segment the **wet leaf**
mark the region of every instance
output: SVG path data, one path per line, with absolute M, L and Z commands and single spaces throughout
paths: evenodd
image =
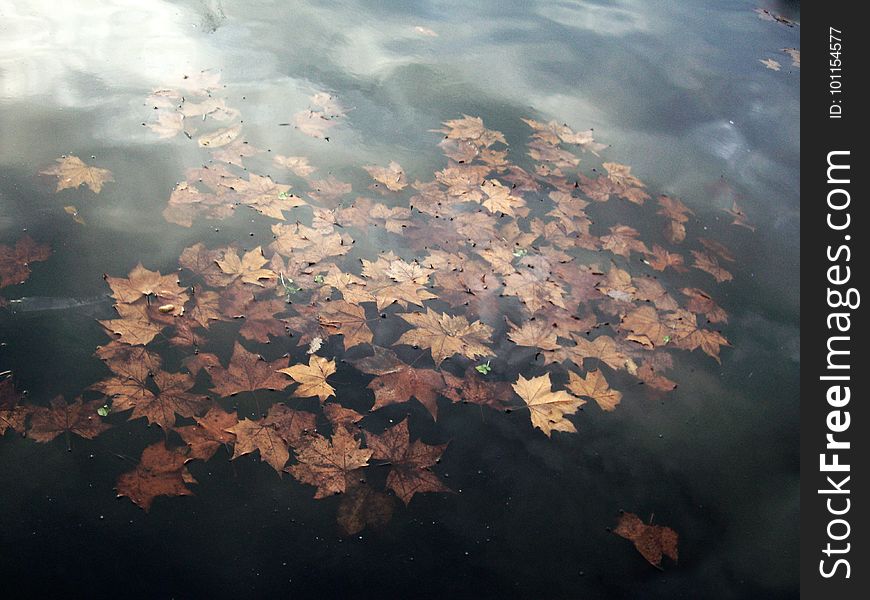
M 170 449 L 161 441 L 146 447 L 135 469 L 120 476 L 117 481 L 116 486 L 118 497 L 125 496 L 147 512 L 151 507 L 155 498 L 162 496 L 184 496 L 193 494 L 186 484 L 197 483 L 184 465 L 190 459 L 186 448 L 176 448 Z
M 396 344 L 407 344 L 430 349 L 437 367 L 447 358 L 457 354 L 473 359 L 491 354 L 491 350 L 486 344 L 491 338 L 493 329 L 477 320 L 471 323 L 462 316 L 454 316 L 438 313 L 428 308 L 426 313 L 411 313 L 398 315 L 414 328 L 406 332 L 397 340 Z
M 566 386 L 570 392 L 577 396 L 587 397 L 595 401 L 601 409 L 608 412 L 613 411 L 620 402 L 622 396 L 621 392 L 611 389 L 600 370 L 594 370 L 587 373 L 585 378 L 578 375 L 572 371 L 569 371 L 569 382 Z
M 309 397 L 316 396 L 323 402 L 335 394 L 334 388 L 327 383 L 327 378 L 336 372 L 335 361 L 326 359 L 315 355 L 310 355 L 308 365 L 300 364 L 278 370 L 279 373 L 283 373 L 299 384 L 293 392 L 294 397 Z
M 0 245 L 0 288 L 22 283 L 28 279 L 31 273 L 30 267 L 31 263 L 45 261 L 51 256 L 51 247 L 46 244 L 37 244 L 27 235 L 23 235 L 14 246 Z
M 519 397 L 525 402 L 529 409 L 532 424 L 551 438 L 553 431 L 576 432 L 576 427 L 565 416 L 574 413 L 587 402 L 564 391 L 552 391 L 549 372 L 542 376 L 525 379 L 521 374 L 513 387 Z
M 397 496 L 407 505 L 416 493 L 439 492 L 451 492 L 449 488 L 443 484 L 436 474 L 431 471 L 431 467 L 439 460 L 447 445 L 429 445 L 417 440 L 411 443 L 407 419 L 378 435 L 369 433 L 366 439 L 372 458 L 387 461 L 391 467 L 387 479 L 387 487 L 395 492 Z
M 672 528 L 656 525 L 646 525 L 637 515 L 630 513 L 623 513 L 620 517 L 617 527 L 613 530 L 615 534 L 633 542 L 635 547 L 650 564 L 660 569 L 663 556 L 666 556 L 676 562 L 678 558 L 678 535 Z
M 287 387 L 291 382 L 277 371 L 286 364 L 286 359 L 281 359 L 271 362 L 267 362 L 257 355 L 250 352 L 237 342 L 235 342 L 232 356 L 226 369 L 216 366 L 207 366 L 206 368 L 212 380 L 214 391 L 225 398 L 241 392 L 252 392 L 259 389 L 281 390 Z
M 315 499 L 323 498 L 333 494 L 345 492 L 347 488 L 347 478 L 354 470 L 365 466 L 372 455 L 372 449 L 360 449 L 360 443 L 345 429 L 340 428 L 335 430 L 331 439 L 315 434 L 306 436 L 304 443 L 297 449 L 298 463 L 284 469 L 299 481 L 316 487 Z
M 40 172 L 41 174 L 55 176 L 57 180 L 56 193 L 66 189 L 75 189 L 84 184 L 95 193 L 100 193 L 104 184 L 115 181 L 110 170 L 88 165 L 76 156 L 65 156 L 55 160 L 57 164 Z

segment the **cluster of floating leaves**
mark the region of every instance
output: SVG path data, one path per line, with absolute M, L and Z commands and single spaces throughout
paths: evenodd
M 357 197 L 351 185 L 333 178 L 318 179 L 307 157 L 277 155 L 271 159 L 284 180 L 301 179 L 304 191 L 247 170 L 243 161 L 261 152 L 244 140 L 239 112 L 217 96 L 218 78 L 208 74 L 186 79 L 180 88 L 156 91 L 147 101 L 156 109 L 147 126 L 159 137 L 187 136 L 212 157 L 207 166 L 193 167 L 171 193 L 163 214 L 168 222 L 187 228 L 200 219 L 221 220 L 247 208 L 274 220 L 268 245 L 215 247 L 196 242 L 179 256 L 179 270 L 164 274 L 136 264 L 126 276 L 106 276 L 117 317 L 100 321 L 110 340 L 95 351 L 108 373 L 71 404 L 59 397 L 46 406 L 26 405 L 8 378 L 0 388 L 0 433 L 12 428 L 41 443 L 65 433 L 92 438 L 125 420 L 142 420 L 165 431 L 165 440 L 145 448 L 137 465 L 117 480 L 117 492 L 148 511 L 158 496 L 190 495 L 195 482 L 186 464 L 210 459 L 225 446 L 235 459 L 252 453 L 274 470 L 312 487 L 315 499 L 343 493 L 337 520 L 347 534 L 389 521 L 396 497 L 408 505 L 416 494 L 451 491 L 432 469 L 448 445 L 415 437 L 414 414 L 383 430 L 368 425 L 367 416 L 392 405 L 418 401 L 435 421 L 446 401 L 529 415 L 515 427 L 535 427 L 544 436 L 575 434 L 584 419 L 601 418 L 597 409 L 582 417 L 576 413 L 590 400 L 603 412 L 617 410 L 624 394 L 611 383 L 638 382 L 652 395 L 668 394 L 678 384 L 667 376 L 677 353 L 699 351 L 717 362 L 728 341 L 717 328 L 728 319 L 709 289 L 732 279 L 733 252 L 714 239 L 689 235 L 703 229 L 693 211 L 677 198 L 651 195 L 644 182 L 625 165 L 598 159 L 606 148 L 588 131 L 576 132 L 564 124 L 525 119 L 529 134 L 523 158 L 512 157 L 506 137 L 472 115 L 446 121 L 433 135 L 446 158 L 443 168 L 423 180 L 410 176 L 392 159 L 380 165 L 360 165 L 371 177 L 370 188 Z M 347 113 L 333 95 L 318 92 L 292 122 L 300 134 L 325 139 Z M 97 194 L 113 174 L 73 157 L 64 157 L 43 173 L 57 178 L 57 191 L 85 185 Z M 24 281 L 29 263 L 48 258 L 49 250 L 24 237 L 14 247 L 0 246 L 2 285 Z M 651 563 L 676 554 L 676 537 L 623 518 L 617 533 L 642 544 Z M 340 365 L 369 378 L 368 390 L 335 390 Z M 203 352 L 219 323 L 232 328 L 231 347 Z M 368 252 L 353 242 L 377 231 L 394 251 Z M 167 342 L 186 357 L 179 368 L 167 370 L 157 348 Z M 736 203 L 729 212 L 735 225 L 754 229 Z M 372 468 L 389 469 L 381 488 L 367 483 Z M 240 415 L 239 397 L 257 404 L 256 414 Z M 622 220 L 659 223 L 644 234 Z M 260 353 L 273 355 L 276 343 L 285 355 L 268 361 Z

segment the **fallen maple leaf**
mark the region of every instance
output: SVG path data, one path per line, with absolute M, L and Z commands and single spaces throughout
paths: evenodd
M 394 492 L 407 506 L 415 494 L 429 492 L 451 492 L 430 468 L 437 463 L 448 444 L 430 445 L 417 440 L 411 444 L 407 419 L 378 435 L 369 433 L 366 439 L 372 458 L 387 461 L 391 467 L 387 479 L 387 487 Z
M 226 430 L 236 436 L 232 460 L 258 450 L 260 458 L 280 474 L 289 457 L 289 446 L 299 444 L 306 432 L 315 429 L 316 416 L 311 413 L 292 410 L 283 405 L 273 405 L 265 417 L 256 421 L 244 419 Z
M 177 448 L 169 449 L 162 440 L 145 448 L 139 462 L 134 470 L 123 474 L 118 478 L 115 488 L 119 497 L 125 496 L 146 511 L 149 511 L 155 498 L 159 496 L 184 496 L 193 494 L 186 484 L 197 483 L 184 465 L 190 459 L 186 448 Z
M 650 564 L 661 570 L 661 563 L 664 555 L 676 562 L 678 558 L 678 535 L 672 528 L 656 525 L 646 525 L 637 515 L 630 513 L 623 513 L 620 517 L 617 527 L 613 530 L 615 534 L 632 541 L 635 547 Z
M 360 471 L 350 473 L 347 477 L 346 493 L 338 507 L 337 520 L 340 530 L 346 535 L 354 535 L 369 527 L 377 530 L 383 528 L 392 518 L 395 500 L 391 497 L 374 489 L 366 483 L 360 481 Z
M 315 355 L 310 355 L 308 365 L 300 364 L 278 370 L 277 372 L 286 374 L 299 384 L 292 394 L 297 397 L 307 397 L 318 396 L 322 403 L 335 393 L 334 388 L 326 382 L 327 377 L 335 373 L 336 369 L 335 361 L 326 359 Z
M 203 415 L 194 417 L 196 424 L 179 427 L 174 429 L 187 444 L 190 449 L 189 459 L 209 460 L 221 446 L 231 445 L 237 437 L 228 430 L 235 426 L 239 421 L 236 414 L 224 411 L 220 406 L 214 405 Z
M 52 253 L 49 245 L 35 243 L 28 235 L 24 235 L 16 242 L 15 246 L 0 245 L 0 288 L 22 283 L 28 279 L 31 273 L 30 264 L 47 260 Z
M 224 253 L 223 258 L 215 261 L 222 272 L 245 283 L 248 283 L 262 287 L 264 285 L 263 280 L 275 279 L 278 275 L 271 270 L 262 268 L 268 261 L 263 255 L 261 247 L 259 246 L 247 252 L 240 258 L 235 250 L 229 249 Z
M 33 409 L 28 432 L 28 437 L 38 442 L 48 442 L 65 433 L 73 433 L 86 439 L 92 439 L 112 427 L 97 415 L 97 408 L 103 403 L 99 401 L 93 401 L 85 403 L 79 397 L 70 405 L 63 397 L 59 396 L 50 401 L 50 407 L 38 407 Z
M 411 313 L 398 315 L 415 328 L 403 333 L 396 344 L 407 344 L 430 349 L 437 367 L 447 358 L 457 354 L 473 359 L 491 354 L 491 350 L 486 344 L 493 332 L 492 328 L 478 321 L 471 323 L 464 317 L 438 313 L 428 308 L 426 313 Z
M 345 350 L 358 345 L 372 343 L 373 335 L 368 323 L 373 320 L 366 317 L 364 309 L 343 300 L 328 302 L 321 310 L 319 316 L 320 323 L 330 335 L 342 335 Z
M 387 167 L 383 167 L 372 165 L 364 167 L 373 179 L 381 184 L 388 190 L 392 192 L 400 191 L 407 186 L 407 182 L 404 171 L 400 165 L 392 160 Z
M 227 369 L 207 365 L 206 369 L 212 378 L 213 388 L 220 396 L 228 397 L 241 392 L 252 392 L 259 389 L 283 390 L 291 382 L 277 373 L 278 369 L 286 359 L 281 359 L 271 362 L 267 362 L 257 355 L 250 352 L 235 341 L 233 353 Z M 220 364 L 215 357 L 215 363 Z
M 564 417 L 569 414 L 573 414 L 587 402 L 564 391 L 552 391 L 549 373 L 541 376 L 526 380 L 521 374 L 516 383 L 512 384 L 517 395 L 525 402 L 529 409 L 532 424 L 543 431 L 550 438 L 553 431 L 576 432 L 576 427 Z
M 622 396 L 621 392 L 611 389 L 600 370 L 595 370 L 587 373 L 586 377 L 584 378 L 569 370 L 569 380 L 567 387 L 570 392 L 578 396 L 584 396 L 593 399 L 599 406 L 603 410 L 608 412 L 613 411 L 620 402 Z
M 298 463 L 284 469 L 300 482 L 315 486 L 317 490 L 313 498 L 317 499 L 347 491 L 347 476 L 356 469 L 365 466 L 372 455 L 372 449 L 362 449 L 352 434 L 343 428 L 334 430 L 331 440 L 316 434 L 306 437 L 305 443 L 297 450 Z
M 86 184 L 94 193 L 100 193 L 102 188 L 105 183 L 114 181 L 113 176 L 110 170 L 87 165 L 78 156 L 65 156 L 55 160 L 58 164 L 40 172 L 44 175 L 52 175 L 57 177 L 57 184 L 56 193 L 68 188 L 74 189 Z

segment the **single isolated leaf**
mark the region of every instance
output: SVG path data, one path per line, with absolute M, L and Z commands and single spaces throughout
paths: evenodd
M 615 534 L 633 542 L 635 547 L 650 564 L 661 570 L 662 556 L 666 556 L 674 561 L 678 561 L 678 535 L 672 528 L 656 525 L 646 525 L 637 515 L 630 513 L 623 513 L 620 517 L 617 527 L 613 530 Z
M 285 373 L 300 385 L 293 392 L 294 397 L 307 397 L 318 396 L 322 403 L 335 393 L 334 388 L 326 382 L 328 376 L 336 373 L 336 365 L 334 360 L 330 360 L 311 354 L 308 365 L 301 364 L 277 370 L 281 373 Z
M 338 507 L 337 522 L 342 533 L 346 535 L 356 535 L 367 527 L 376 530 L 383 528 L 392 518 L 395 501 L 392 497 L 376 490 L 366 483 L 361 481 L 362 475 L 361 471 L 349 473 L 345 494 Z
M 41 174 L 56 176 L 58 181 L 56 192 L 69 188 L 74 189 L 86 184 L 94 193 L 99 193 L 105 183 L 114 181 L 113 176 L 110 170 L 87 165 L 78 156 L 64 156 L 55 160 L 58 164 L 40 172 Z
M 194 493 L 184 484 L 197 483 L 184 465 L 189 459 L 187 448 L 167 448 L 165 442 L 161 441 L 145 448 L 139 462 L 134 470 L 121 475 L 117 481 L 116 488 L 118 497 L 125 496 L 148 512 L 155 498 L 159 496 L 180 496 L 191 495 Z
M 552 391 L 549 373 L 541 376 L 526 380 L 521 374 L 516 383 L 512 384 L 517 395 L 525 402 L 529 409 L 532 424 L 543 431 L 550 438 L 553 431 L 576 432 L 576 428 L 570 421 L 566 419 L 566 415 L 575 413 L 586 401 L 575 397 L 564 391 Z

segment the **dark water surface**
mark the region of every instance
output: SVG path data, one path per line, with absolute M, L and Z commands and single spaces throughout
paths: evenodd
M 799 70 L 780 49 L 799 47 L 800 28 L 760 19 L 752 2 L 393 2 L 77 1 L 0 1 L 0 244 L 14 244 L 24 232 L 53 248 L 49 260 L 33 264 L 27 282 L 0 290 L 5 299 L 79 299 L 68 306 L 47 303 L 25 311 L 0 309 L 0 371 L 10 371 L 30 404 L 44 406 L 59 393 L 71 400 L 108 374 L 93 352 L 110 339 L 95 320 L 114 317 L 103 273 L 122 278 L 140 261 L 149 269 L 173 273 L 183 249 L 201 241 L 210 248 L 269 246 L 273 219 L 244 209 L 221 221 L 196 219 L 190 228 L 166 222 L 161 211 L 186 169 L 206 163 L 209 153 L 184 135 L 162 140 L 146 126 L 155 119 L 148 95 L 204 70 L 220 76 L 219 96 L 240 112 L 246 141 L 271 153 L 244 160 L 251 170 L 288 183 L 304 198 L 306 183 L 272 166 L 271 155 L 307 156 L 321 180 L 330 175 L 354 185 L 352 195 L 385 202 L 360 166 L 400 162 L 410 181 L 428 181 L 447 163 L 438 146 L 441 122 L 471 114 L 505 135 L 517 165 L 534 169 L 524 150 L 531 131 L 520 119 L 556 120 L 580 131 L 593 128 L 602 158 L 578 153 L 584 175 L 603 160 L 629 165 L 653 198 L 643 212 L 620 199 L 592 207 L 608 226 L 621 220 L 645 232 L 661 228 L 652 203 L 660 193 L 679 198 L 693 211 L 689 235 L 714 238 L 732 249 L 734 280 L 719 284 L 694 268 L 673 286 L 707 288 L 728 314 L 721 365 L 700 351 L 675 353 L 670 376 L 680 387 L 666 395 L 652 396 L 625 373 L 604 372 L 624 396 L 616 411 L 605 413 L 591 402 L 572 419 L 579 431 L 548 436 L 530 426 L 527 411 L 502 412 L 440 400 L 437 422 L 415 401 L 388 407 L 367 416 L 365 428 L 377 432 L 409 415 L 413 437 L 449 445 L 435 471 L 455 493 L 418 494 L 380 530 L 344 536 L 335 525 L 340 497 L 312 500 L 313 490 L 248 455 L 231 462 L 225 448 L 209 461 L 189 463 L 195 496 L 157 499 L 147 513 L 112 489 L 145 447 L 165 438 L 160 428 L 112 414 L 114 428 L 92 440 L 63 436 L 43 445 L 9 430 L 0 440 L 0 574 L 8 597 L 240 598 L 244 597 L 565 598 L 775 598 L 796 596 L 798 576 L 799 238 Z M 679 562 L 657 570 L 612 531 L 622 509 L 679 532 Z M 55 179 L 38 174 L 68 153 L 115 174 L 98 196 L 84 187 L 55 193 Z M 305 136 L 288 124 L 317 92 L 330 92 L 348 111 L 324 140 Z M 531 352 L 518 351 L 505 338 L 504 321 L 497 315 L 493 380 L 510 382 L 546 372 Z M 363 412 L 371 405 L 370 378 L 340 361 L 334 384 L 338 400 Z M 354 236 L 353 260 L 390 250 L 408 260 L 425 255 L 379 229 Z M 228 357 L 235 330 L 219 323 L 206 350 Z M 288 351 L 299 363 L 306 349 L 278 339 L 261 351 L 272 361 Z M 731 225 L 729 210 L 735 197 L 757 230 Z M 797 2 L 763 6 L 799 22 Z M 375 335 L 387 346 L 402 332 L 398 322 Z M 342 359 L 342 344 L 331 338 L 319 354 Z M 170 347 L 166 361 L 177 367 L 185 352 Z M 86 224 L 78 225 L 62 207 L 75 205 Z M 282 401 L 289 394 L 263 391 L 266 402 Z M 383 481 L 386 467 L 370 467 L 372 481 Z M 636 254 L 617 263 L 644 269 Z M 770 57 L 782 64 L 776 72 L 758 62 Z M 456 357 L 454 374 L 473 363 Z M 239 414 L 255 410 L 243 398 Z

